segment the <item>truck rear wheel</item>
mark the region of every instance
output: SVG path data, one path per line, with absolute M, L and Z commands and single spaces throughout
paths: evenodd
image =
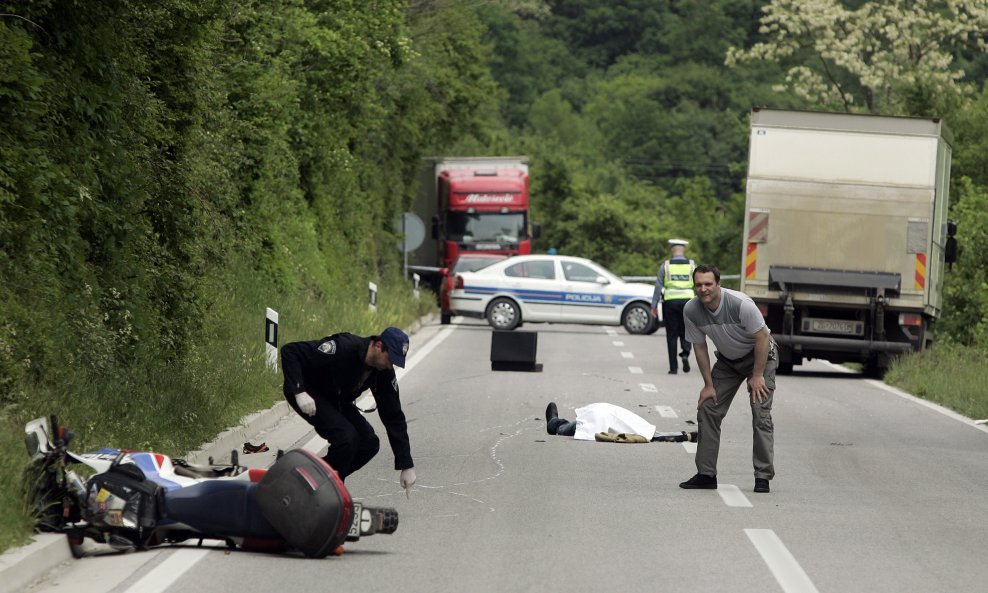
M 513 330 L 521 323 L 521 314 L 517 304 L 513 301 L 507 298 L 502 297 L 494 300 L 488 307 L 486 317 L 490 325 L 497 330 Z

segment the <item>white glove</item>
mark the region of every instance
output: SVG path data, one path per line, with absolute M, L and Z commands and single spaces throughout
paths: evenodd
M 315 400 L 310 395 L 303 391 L 296 394 L 295 396 L 297 405 L 302 412 L 309 416 L 313 416 L 316 412 L 316 407 Z
M 401 471 L 400 476 L 400 481 L 401 487 L 405 489 L 406 493 L 406 498 L 410 498 L 410 491 L 416 480 L 416 476 L 413 468 L 409 468 Z

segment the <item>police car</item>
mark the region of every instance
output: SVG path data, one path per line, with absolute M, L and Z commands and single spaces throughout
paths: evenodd
M 487 319 L 492 328 L 511 331 L 524 322 L 548 322 L 611 325 L 622 325 L 630 334 L 651 334 L 663 324 L 650 316 L 653 285 L 627 282 L 589 259 L 555 255 L 525 255 L 510 258 L 476 271 L 456 274 L 450 297 L 450 308 L 454 314 Z

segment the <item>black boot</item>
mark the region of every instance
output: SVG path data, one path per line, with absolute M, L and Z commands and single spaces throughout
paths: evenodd
M 553 402 L 549 402 L 545 412 L 546 421 L 547 423 L 552 419 L 558 417 L 558 412 L 556 404 Z

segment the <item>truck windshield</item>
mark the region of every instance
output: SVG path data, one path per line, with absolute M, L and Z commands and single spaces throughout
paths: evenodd
M 464 212 L 449 212 L 447 218 L 447 226 L 446 230 L 447 240 L 463 243 L 489 242 L 508 243 L 514 243 L 527 239 L 525 212 L 511 213 L 483 212 L 468 213 Z

